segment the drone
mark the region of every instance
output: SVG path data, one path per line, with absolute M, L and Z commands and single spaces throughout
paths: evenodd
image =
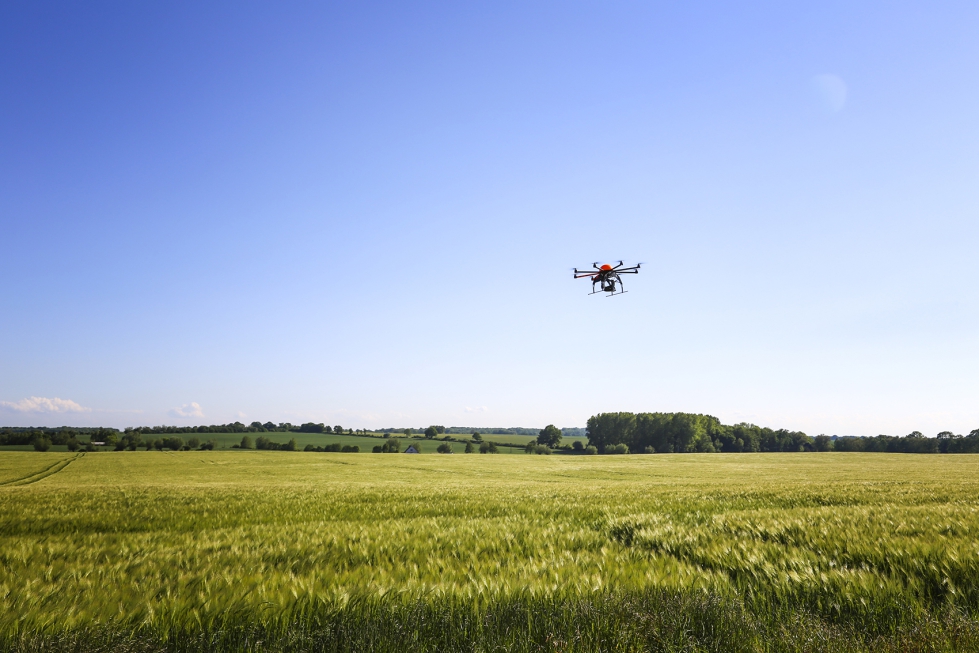
M 596 262 L 592 265 L 596 272 L 574 270 L 574 278 L 590 278 L 592 282 L 592 295 L 601 292 L 607 292 L 609 297 L 625 293 L 624 286 L 619 274 L 638 274 L 641 263 L 633 267 L 621 267 L 625 264 L 620 260 L 619 264 L 613 267 L 607 264 L 600 265 Z M 595 290 L 596 284 L 600 284 L 600 291 Z

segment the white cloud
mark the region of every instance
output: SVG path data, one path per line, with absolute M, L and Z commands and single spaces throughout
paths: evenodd
M 204 416 L 201 406 L 196 402 L 192 402 L 175 408 L 174 408 L 169 411 L 170 416 L 182 418 L 203 418 Z
M 488 407 L 484 406 L 470 407 L 466 405 L 465 410 L 466 413 L 483 413 L 489 411 Z
M 0 407 L 18 412 L 33 413 L 57 413 L 90 412 L 91 408 L 86 408 L 71 400 L 67 400 L 55 397 L 55 398 L 36 397 L 32 396 L 21 400 L 17 402 L 0 402 Z

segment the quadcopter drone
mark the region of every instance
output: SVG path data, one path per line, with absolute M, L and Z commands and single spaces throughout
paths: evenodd
M 619 274 L 638 274 L 641 264 L 631 267 L 621 267 L 625 264 L 621 261 L 614 267 L 607 264 L 599 266 L 597 262 L 592 264 L 595 272 L 584 271 L 580 272 L 575 267 L 574 272 L 574 278 L 590 278 L 592 282 L 592 294 L 599 292 L 607 292 L 609 297 L 624 293 L 624 285 Z M 600 291 L 595 290 L 595 284 L 600 284 Z

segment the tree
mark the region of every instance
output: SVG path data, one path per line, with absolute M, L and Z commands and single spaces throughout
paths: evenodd
M 75 452 L 79 450 L 80 444 L 76 438 L 73 436 L 67 440 L 66 444 L 68 451 Z
M 242 449 L 252 449 L 253 447 L 252 439 L 248 436 L 243 436 L 240 443 L 239 448 Z
M 382 445 L 381 450 L 382 453 L 396 453 L 400 452 L 400 442 L 396 439 L 390 438 Z
M 474 452 L 474 448 L 472 442 L 466 442 L 465 449 L 465 453 L 469 454 Z
M 438 429 L 434 426 L 429 426 L 425 431 L 424 435 L 426 439 L 432 439 L 436 438 L 438 434 Z
M 404 436 L 407 438 L 411 437 L 412 433 L 412 429 L 410 428 L 405 428 L 403 431 Z
M 195 436 L 188 439 L 187 444 L 191 449 L 198 449 L 201 444 L 201 439 Z
M 600 452 L 604 452 L 605 448 L 617 444 L 627 442 L 633 438 L 636 422 L 636 416 L 632 413 L 619 412 L 621 413 L 604 413 L 590 417 L 587 423 L 587 431 L 589 444 L 596 447 Z
M 493 442 L 484 442 L 480 444 L 479 451 L 482 454 L 491 453 L 493 454 L 498 453 L 497 445 Z
M 477 431 L 474 431 L 471 436 L 472 440 L 473 441 L 477 443 L 482 442 L 482 438 L 481 434 Z
M 555 448 L 559 445 L 562 438 L 561 430 L 552 424 L 550 424 L 540 431 L 537 437 L 537 443 L 550 448 Z
M 436 425 L 435 427 L 437 431 L 438 434 L 445 434 L 445 427 L 441 425 Z
M 297 439 L 293 438 L 281 448 L 284 450 L 289 451 L 297 451 L 298 449 Z
M 535 441 L 531 440 L 526 444 L 524 449 L 526 453 L 530 454 L 534 453 L 536 445 Z
M 579 452 L 583 451 L 584 447 L 583 443 L 579 440 L 575 439 L 572 445 L 572 449 L 577 452 Z
M 343 427 L 339 425 L 333 426 L 333 430 L 334 434 L 339 435 L 343 434 Z
M 41 452 L 45 452 L 49 450 L 51 445 L 51 441 L 47 438 L 42 436 L 35 439 L 33 445 L 35 450 Z
M 437 447 L 437 452 L 443 454 L 452 454 L 452 448 L 449 443 L 442 443 Z
M 825 452 L 833 450 L 834 444 L 832 438 L 821 433 L 814 438 L 814 447 L 817 452 Z

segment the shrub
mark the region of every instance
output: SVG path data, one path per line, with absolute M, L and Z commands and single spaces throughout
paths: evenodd
M 441 443 L 437 448 L 437 452 L 441 454 L 452 454 L 452 448 L 450 444 L 446 443 Z
M 39 437 L 34 440 L 33 446 L 35 450 L 41 452 L 45 452 L 49 450 L 51 445 L 51 441 L 45 437 Z
M 627 445 L 623 443 L 620 443 L 606 448 L 606 454 L 629 454 L 629 449 Z
M 572 445 L 572 449 L 577 452 L 579 452 L 583 451 L 584 447 L 583 443 L 579 440 L 575 440 Z
M 589 455 L 594 455 L 598 454 L 598 451 L 596 447 L 592 445 L 589 445 L 584 448 L 584 454 Z
M 331 443 L 326 445 L 321 448 L 321 451 L 328 452 L 342 452 L 342 445 L 339 443 Z
M 66 445 L 69 451 L 74 452 L 78 451 L 80 447 L 80 444 L 76 438 L 72 437 L 67 440 Z
M 384 446 L 380 445 L 375 445 L 372 449 L 372 453 L 384 453 Z
M 211 450 L 215 449 L 217 443 L 213 439 L 201 444 L 200 447 L 201 450 Z
M 248 436 L 243 436 L 240 443 L 239 448 L 244 449 L 253 449 L 252 439 Z
M 526 453 L 530 454 L 534 453 L 536 446 L 537 446 L 535 441 L 531 440 L 527 444 L 524 448 L 525 452 Z
M 344 445 L 341 451 L 347 453 L 359 453 L 360 450 L 359 445 Z
M 550 455 L 551 449 L 545 445 L 539 444 L 534 446 L 534 453 L 538 455 Z
M 484 442 L 480 444 L 479 451 L 481 454 L 492 453 L 498 453 L 497 445 L 493 442 Z
M 289 451 L 297 451 L 298 449 L 297 439 L 293 438 L 281 448 L 284 450 Z
M 465 449 L 465 453 L 470 454 L 468 453 L 473 453 L 475 450 L 473 446 L 472 442 L 466 442 Z
M 187 446 L 191 449 L 198 449 L 201 444 L 201 439 L 196 436 L 189 438 L 187 442 Z
M 88 452 L 94 452 L 96 451 L 96 447 L 90 442 L 85 445 L 85 451 Z
M 306 452 L 312 452 L 316 451 L 317 447 L 315 445 L 311 444 L 307 444 L 304 448 L 303 450 Z

